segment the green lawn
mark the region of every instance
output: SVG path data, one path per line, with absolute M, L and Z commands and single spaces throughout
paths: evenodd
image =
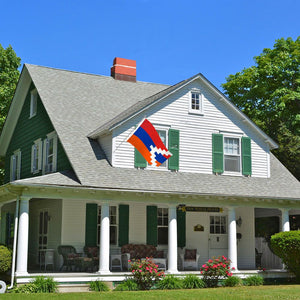
M 268 286 L 250 287 L 228 288 L 200 289 L 201 290 L 167 290 L 159 291 L 161 290 L 130 292 L 99 292 L 77 293 L 53 294 L 29 294 L 31 295 L 23 294 L 1 294 L 0 299 L 42 299 L 76 300 L 103 299 L 116 299 L 120 300 L 133 299 L 137 300 L 142 299 L 153 299 L 157 300 L 162 299 L 162 300 L 171 299 L 173 300 L 184 299 L 190 300 L 195 299 L 214 299 L 218 300 L 237 299 L 281 299 L 300 299 L 300 285 L 283 285 L 273 286 Z

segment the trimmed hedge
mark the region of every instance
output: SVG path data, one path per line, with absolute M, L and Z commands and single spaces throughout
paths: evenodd
M 283 262 L 286 266 L 288 270 L 295 274 L 297 282 L 300 282 L 300 230 L 296 231 L 282 232 L 276 234 L 271 237 L 270 245 L 274 253 L 281 258 Z

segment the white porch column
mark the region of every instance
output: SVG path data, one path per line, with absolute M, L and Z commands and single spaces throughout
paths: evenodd
M 235 208 L 233 207 L 229 207 L 228 210 L 228 258 L 230 259 L 231 263 L 231 268 L 235 268 L 236 272 L 237 270 L 237 248 L 236 229 L 236 219 Z
M 109 261 L 110 239 L 110 228 L 109 207 L 109 203 L 103 203 L 101 206 L 101 222 L 100 243 L 100 248 L 99 273 L 101 274 L 105 274 L 110 273 L 109 266 Z
M 28 247 L 29 225 L 29 202 L 30 198 L 28 197 L 20 197 L 20 205 L 19 222 L 18 233 L 17 256 L 17 260 L 16 275 L 21 276 L 19 275 L 24 275 L 28 274 L 27 270 L 28 254 Z
M 283 232 L 290 231 L 289 213 L 289 209 L 281 209 L 282 216 L 281 220 L 282 230 Z
M 177 264 L 177 212 L 175 204 L 174 206 L 169 206 L 169 214 L 168 235 L 168 268 L 167 273 L 172 273 L 170 274 L 178 273 Z

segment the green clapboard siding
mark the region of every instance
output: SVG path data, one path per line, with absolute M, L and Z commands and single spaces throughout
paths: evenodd
M 129 240 L 129 205 L 119 205 L 119 240 L 118 238 L 119 247 L 121 247 L 124 245 L 128 244 Z
M 251 139 L 248 137 L 242 137 L 242 174 L 245 175 L 251 175 L 252 173 L 251 153 Z
M 87 203 L 86 206 L 86 226 L 85 241 L 85 245 L 88 246 L 97 246 L 97 221 L 98 209 L 98 205 L 93 203 Z
M 157 246 L 157 207 L 155 206 L 147 206 L 147 244 Z
M 212 156 L 213 172 L 216 173 L 222 173 L 224 172 L 224 168 L 223 149 L 223 135 L 221 134 L 212 134 Z
M 181 210 L 178 210 L 177 208 L 177 241 L 178 247 L 180 247 L 182 248 L 186 246 L 186 212 Z
M 168 160 L 168 168 L 171 170 L 178 170 L 179 168 L 179 130 L 171 129 L 170 128 L 168 134 L 169 142 L 169 146 L 168 150 L 172 153 L 172 155 Z
M 9 182 L 10 178 L 10 157 L 16 149 L 21 149 L 21 178 L 25 178 L 42 175 L 42 171 L 36 174 L 31 174 L 31 148 L 34 141 L 40 138 L 44 140 L 49 133 L 55 130 L 44 107 L 38 95 L 37 102 L 37 114 L 33 117 L 29 119 L 30 103 L 30 99 L 31 97 L 30 92 L 35 86 L 31 84 L 25 100 L 17 123 L 5 157 L 5 183 Z M 59 139 L 58 138 L 57 153 L 57 171 L 70 170 L 72 169 L 71 165 Z
M 135 147 L 134 152 L 134 166 L 137 168 L 146 168 L 147 166 L 147 162 L 138 150 Z

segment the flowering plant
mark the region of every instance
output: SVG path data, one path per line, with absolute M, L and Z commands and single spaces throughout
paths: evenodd
M 218 283 L 221 278 L 225 278 L 233 276 L 232 275 L 231 271 L 235 270 L 235 268 L 230 268 L 230 260 L 228 259 L 224 256 L 216 258 L 210 259 L 209 259 L 207 263 L 203 265 L 200 269 L 204 281 L 208 287 L 213 287 L 217 286 Z
M 129 261 L 130 265 L 131 265 L 130 270 L 132 273 L 134 281 L 136 282 L 141 290 L 147 290 L 149 289 L 163 277 L 164 277 L 164 272 L 158 270 L 158 265 L 155 264 L 151 259 L 151 258 L 146 257 L 146 259 Z

